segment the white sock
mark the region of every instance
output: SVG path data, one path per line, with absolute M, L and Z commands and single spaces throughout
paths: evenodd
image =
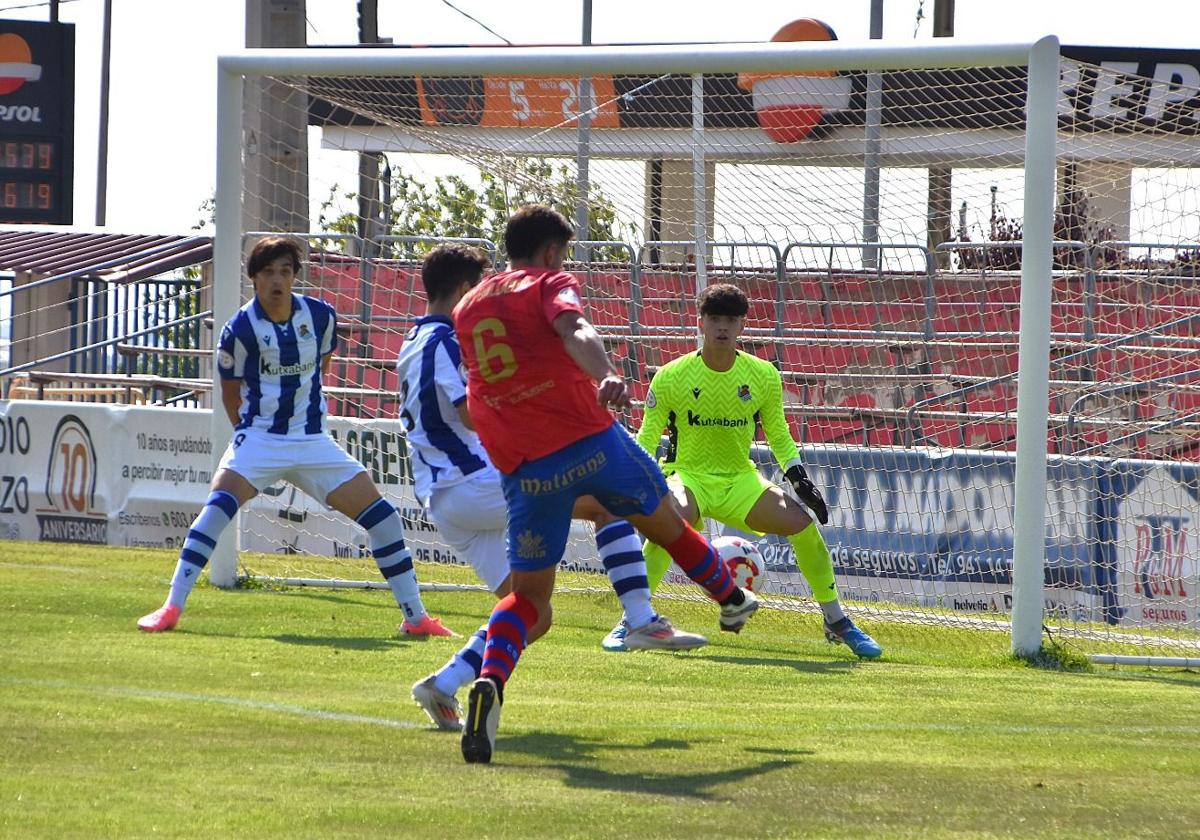
M 641 543 L 632 526 L 626 520 L 618 520 L 596 531 L 595 537 L 600 558 L 624 610 L 625 619 L 630 627 L 635 629 L 644 626 L 655 618 L 655 613 L 651 605 L 650 592 L 644 556 L 641 549 Z
M 220 535 L 237 512 L 238 503 L 235 497 L 227 491 L 214 491 L 192 524 L 183 545 L 171 583 L 167 603 L 182 610 L 193 587 L 209 560 Z
M 451 658 L 434 676 L 435 686 L 439 691 L 452 696 L 463 686 L 478 678 L 481 667 L 488 625 L 484 624 L 469 638 L 463 648 L 454 654 Z
M 420 595 L 411 555 L 405 544 L 403 526 L 400 514 L 392 504 L 381 497 L 356 517 L 356 522 L 367 531 L 375 561 L 388 584 L 407 621 L 414 623 L 420 621 L 426 614 Z

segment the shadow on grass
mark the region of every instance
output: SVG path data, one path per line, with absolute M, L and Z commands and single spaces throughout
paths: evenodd
M 847 673 L 859 667 L 860 662 L 856 660 L 837 660 L 833 661 L 823 660 L 803 660 L 791 658 L 745 657 L 698 654 L 694 657 L 708 661 L 738 665 L 760 665 L 782 667 L 789 667 L 805 673 Z
M 653 795 L 683 796 L 703 800 L 723 800 L 713 789 L 729 782 L 744 783 L 746 779 L 792 765 L 795 758 L 813 754 L 808 750 L 787 750 L 756 748 L 745 751 L 776 757 L 718 771 L 693 773 L 666 772 L 659 774 L 632 772 L 616 772 L 580 762 L 594 760 L 598 751 L 690 750 L 692 745 L 685 740 L 660 738 L 641 745 L 616 745 L 609 741 L 598 741 L 557 733 L 533 733 L 511 737 L 501 736 L 497 744 L 498 756 L 501 762 L 506 754 L 516 753 L 528 755 L 548 761 L 544 767 L 564 773 L 566 786 L 580 788 L 590 788 Z
M 406 647 L 413 639 L 397 638 L 321 636 L 308 636 L 288 634 L 263 637 L 284 644 L 313 647 L 325 647 L 349 650 L 364 651 L 387 650 Z

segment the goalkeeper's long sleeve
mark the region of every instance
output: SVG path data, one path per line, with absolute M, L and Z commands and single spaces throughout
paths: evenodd
M 759 419 L 768 443 L 774 456 L 785 472 L 792 465 L 800 462 L 798 447 L 791 435 L 784 412 L 782 380 L 777 371 L 769 381 L 772 392 L 762 405 Z

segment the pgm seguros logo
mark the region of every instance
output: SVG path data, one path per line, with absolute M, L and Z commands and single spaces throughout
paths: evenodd
M 1188 545 L 1189 532 L 1187 516 L 1145 515 L 1135 524 L 1134 593 L 1148 600 L 1187 599 L 1195 574 Z
M 36 510 L 40 541 L 107 544 L 107 516 L 94 505 L 98 470 L 96 451 L 87 427 L 77 415 L 68 414 L 60 420 L 52 438 L 46 473 L 45 496 L 47 507 Z
M 738 77 L 738 86 L 752 93 L 753 104 L 759 124 L 771 139 L 780 144 L 800 141 L 810 136 L 825 114 L 849 108 L 852 85 L 850 77 L 838 75 L 835 71 L 813 71 L 801 74 L 741 73 Z M 818 41 L 836 41 L 836 35 L 831 27 L 818 20 L 805 18 L 786 24 L 772 38 L 772 42 Z

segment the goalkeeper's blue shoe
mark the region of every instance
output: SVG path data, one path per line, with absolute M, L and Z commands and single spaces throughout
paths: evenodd
M 866 633 L 855 626 L 849 617 L 845 617 L 831 625 L 826 623 L 824 627 L 826 639 L 832 643 L 842 643 L 847 645 L 856 656 L 865 659 L 878 659 L 882 654 L 882 647 Z
M 629 632 L 629 626 L 623 617 L 620 622 L 606 635 L 602 641 L 602 649 L 609 652 L 624 652 L 630 650 L 626 643 L 626 637 Z

